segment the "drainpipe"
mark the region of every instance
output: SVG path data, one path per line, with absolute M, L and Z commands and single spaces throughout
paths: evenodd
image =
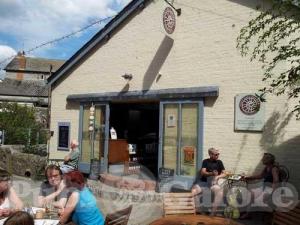
M 49 86 L 48 89 L 48 108 L 47 123 L 47 127 L 49 130 L 49 138 L 47 138 L 47 162 L 48 162 L 50 154 L 50 144 L 51 132 L 50 128 L 51 120 L 51 90 L 52 86 L 47 83 L 46 85 Z M 49 76 L 50 78 L 52 74 L 52 65 L 50 65 Z

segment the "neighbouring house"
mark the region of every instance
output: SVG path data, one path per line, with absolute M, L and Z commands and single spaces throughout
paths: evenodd
M 0 101 L 11 102 L 16 102 L 24 104 L 31 104 L 38 107 L 48 107 L 48 86 L 45 81 L 49 76 L 59 68 L 64 62 L 63 60 L 58 60 L 39 58 L 28 57 L 23 53 L 19 52 L 17 56 L 12 59 L 5 68 L 5 79 L 0 82 Z
M 57 60 L 38 58 L 33 58 L 25 56 L 24 53 L 19 52 L 17 56 L 13 58 L 11 62 L 5 67 L 5 79 L 0 82 L 0 102 L 13 102 L 30 106 L 34 106 L 36 110 L 36 119 L 43 123 L 45 125 L 45 129 L 49 125 L 48 120 L 49 119 L 48 112 L 48 104 L 49 88 L 45 80 L 62 65 L 64 61 L 62 60 Z
M 48 107 L 48 87 L 43 80 L 38 81 L 38 80 L 32 81 L 34 80 L 22 80 L 22 81 L 14 79 L 5 78 L 0 84 L 0 102 L 15 102 L 32 105 L 39 107 Z
M 256 4 L 268 4 L 263 1 L 207 0 L 175 0 L 173 4 L 177 11 L 164 1 L 140 0 L 132 0 L 128 5 L 48 79 L 51 89 L 51 121 L 50 128 L 54 135 L 50 139 L 50 158 L 63 158 L 68 150 L 70 139 L 79 139 L 81 156 L 79 170 L 90 173 L 92 160 L 99 160 L 102 171 L 110 171 L 115 164 L 131 159 L 146 167 L 156 176 L 159 167 L 175 169 L 175 178 L 188 188 L 192 182 L 201 165 L 202 160 L 207 157 L 207 149 L 211 147 L 219 148 L 226 169 L 236 173 L 244 172 L 249 174 L 262 168 L 260 160 L 264 152 L 274 153 L 279 163 L 287 166 L 291 172 L 290 180 L 299 190 L 300 182 L 299 165 L 300 128 L 299 123 L 291 112 L 295 103 L 287 100 L 287 96 L 267 96 L 267 101 L 262 103 L 255 93 L 263 86 L 261 64 L 242 57 L 236 48 L 236 39 L 241 28 L 258 13 Z
M 7 78 L 21 81 L 24 80 L 32 80 L 34 81 L 47 80 L 51 74 L 55 72 L 65 61 L 64 60 L 48 59 L 44 58 L 28 57 L 23 53 L 22 52 L 18 52 L 17 56 L 14 57 L 8 64 L 4 69 L 6 71 L 5 78 Z

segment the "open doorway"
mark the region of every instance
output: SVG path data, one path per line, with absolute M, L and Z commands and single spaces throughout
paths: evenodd
M 157 177 L 158 157 L 158 147 L 159 125 L 159 101 L 154 103 L 114 103 L 110 104 L 110 119 L 109 123 L 111 128 L 112 127 L 116 130 L 117 138 L 126 140 L 128 144 L 130 144 L 131 151 L 130 152 L 130 160 L 136 161 L 140 164 L 148 169 L 153 175 Z

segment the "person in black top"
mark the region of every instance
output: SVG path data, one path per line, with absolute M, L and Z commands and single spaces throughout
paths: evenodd
M 279 171 L 278 167 L 275 162 L 275 157 L 273 154 L 269 153 L 264 153 L 264 154 L 261 161 L 265 167 L 263 169 L 259 174 L 248 176 L 242 177 L 242 180 L 248 181 L 252 180 L 263 179 L 263 186 L 261 187 L 251 189 L 251 199 L 255 201 L 257 205 L 265 206 L 264 205 L 264 201 L 268 199 L 271 195 L 272 193 L 277 187 L 280 181 L 279 175 Z M 250 217 L 249 210 L 251 209 L 248 207 L 246 213 L 239 218 L 244 219 L 246 219 Z
M 213 216 L 216 212 L 218 207 L 222 201 L 223 199 L 223 188 L 219 185 L 218 184 L 218 180 L 226 176 L 225 171 L 225 169 L 222 161 L 218 159 L 220 154 L 218 149 L 213 148 L 209 148 L 208 150 L 209 158 L 204 160 L 203 160 L 201 169 L 200 170 L 197 175 L 197 177 L 192 188 L 192 193 L 195 195 L 202 193 L 202 188 L 205 187 L 209 188 L 213 192 L 215 197 L 212 206 L 212 210 L 211 212 Z

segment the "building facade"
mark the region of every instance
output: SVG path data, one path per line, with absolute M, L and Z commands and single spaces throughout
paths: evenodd
M 176 179 L 188 181 L 189 186 L 201 165 L 201 161 L 207 157 L 207 148 L 214 147 L 220 149 L 220 157 L 223 161 L 226 169 L 236 173 L 251 173 L 261 169 L 260 160 L 264 152 L 273 153 L 280 164 L 285 164 L 292 172 L 299 169 L 298 163 L 300 154 L 299 122 L 292 113 L 294 102 L 288 101 L 286 96 L 267 96 L 267 101 L 263 104 L 256 96 L 257 90 L 263 86 L 261 65 L 255 62 L 249 62 L 249 58 L 242 58 L 236 47 L 236 39 L 241 28 L 258 13 L 256 7 L 263 1 L 201 0 L 180 0 L 172 1 L 177 11 L 164 1 L 133 0 L 124 9 L 84 46 L 74 55 L 48 80 L 51 86 L 51 131 L 55 131 L 50 141 L 50 158 L 62 158 L 66 153 L 70 139 L 77 138 L 80 144 L 82 170 L 89 171 L 88 167 L 92 159 L 100 159 L 103 170 L 109 170 L 110 162 L 108 157 L 111 147 L 110 128 L 114 128 L 117 134 L 117 140 L 124 141 L 134 149 L 133 159 L 138 161 L 156 175 L 158 168 L 163 167 L 175 169 Z M 299 188 L 300 175 L 292 173 L 290 181 Z
M 20 52 L 18 52 L 17 56 L 13 58 L 10 62 L 5 68 L 4 70 L 6 71 L 5 78 L 22 81 L 24 80 L 39 81 L 43 81 L 48 79 L 50 75 L 56 71 L 64 62 L 64 60 L 59 60 L 40 58 L 31 57 L 27 57 L 24 53 Z

